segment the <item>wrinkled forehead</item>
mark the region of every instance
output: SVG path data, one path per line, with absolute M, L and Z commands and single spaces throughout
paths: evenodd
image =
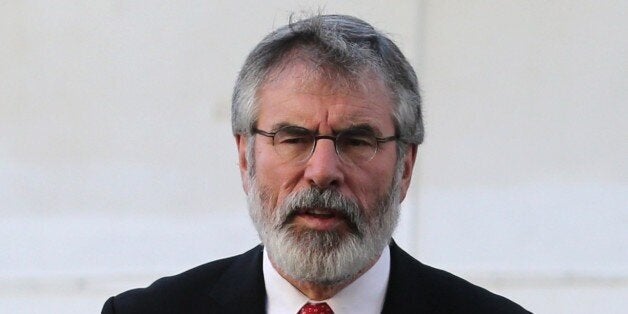
M 379 77 L 372 72 L 366 71 L 352 79 L 339 73 L 312 67 L 311 63 L 293 59 L 284 66 L 274 69 L 262 87 L 257 92 L 258 114 L 255 123 L 260 123 L 266 128 L 276 129 L 282 125 L 296 125 L 311 129 L 330 127 L 335 131 L 358 125 L 367 125 L 379 134 L 388 134 L 395 131 L 394 116 L 394 105 L 388 89 Z
M 354 92 L 381 91 L 387 98 L 392 100 L 392 93 L 386 84 L 381 73 L 367 63 L 360 63 L 356 62 L 345 64 L 336 64 L 327 61 L 317 52 L 298 48 L 285 53 L 267 72 L 258 92 L 265 88 L 271 88 L 276 85 L 285 83 L 285 80 L 290 80 L 293 86 L 306 92 L 314 86 L 318 89 L 323 85 L 329 94 L 346 93 Z

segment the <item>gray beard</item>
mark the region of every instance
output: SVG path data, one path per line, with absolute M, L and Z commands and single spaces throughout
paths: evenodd
M 360 209 L 358 203 L 334 189 L 320 190 L 313 188 L 291 193 L 282 204 L 273 209 L 268 207 L 270 196 L 264 188 L 259 186 L 255 176 L 251 176 L 249 192 L 247 198 L 251 218 L 274 266 L 286 275 L 297 280 L 327 286 L 337 285 L 352 279 L 378 258 L 385 246 L 389 244 L 391 238 L 399 217 L 400 181 L 404 165 L 398 161 L 396 172 L 390 187 L 386 193 L 378 198 L 374 207 L 367 210 Z M 292 223 L 292 219 L 299 208 L 329 208 L 344 216 L 350 231 L 320 231 L 295 227 Z

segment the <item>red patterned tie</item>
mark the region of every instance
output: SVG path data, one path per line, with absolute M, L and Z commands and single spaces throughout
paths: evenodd
M 334 314 L 334 313 L 331 308 L 326 304 L 328 303 L 315 303 L 317 304 L 306 303 L 300 310 L 298 314 Z

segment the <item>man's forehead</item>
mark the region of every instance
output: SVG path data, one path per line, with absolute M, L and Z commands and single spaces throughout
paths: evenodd
M 272 84 L 260 93 L 259 103 L 260 109 L 259 121 L 263 127 L 271 127 L 275 130 L 284 125 L 295 125 L 314 130 L 318 129 L 321 125 L 329 125 L 333 131 L 339 131 L 357 125 L 369 125 L 378 133 L 382 132 L 389 133 L 394 127 L 392 117 L 392 104 L 387 94 L 377 92 L 375 87 L 369 90 L 352 90 L 332 88 L 325 82 L 313 83 L 309 85 L 296 84 L 292 81 L 284 81 L 284 84 Z
M 360 92 L 378 90 L 390 98 L 391 94 L 389 87 L 384 82 L 381 75 L 372 68 L 365 66 L 354 68 L 345 68 L 330 64 L 323 64 L 318 62 L 306 53 L 296 49 L 296 52 L 292 52 L 285 56 L 268 71 L 259 89 L 270 88 L 275 88 L 280 84 L 283 88 L 287 79 L 291 84 L 292 88 L 305 92 L 314 88 L 317 92 L 325 91 L 330 94 Z

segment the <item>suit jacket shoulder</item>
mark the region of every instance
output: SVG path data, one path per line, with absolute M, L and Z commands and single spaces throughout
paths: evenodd
M 262 247 L 259 246 L 241 255 L 208 263 L 177 275 L 160 279 L 148 287 L 128 291 L 107 300 L 101 313 L 111 314 L 150 313 L 162 314 L 172 313 L 264 313 L 266 293 L 264 285 L 262 266 Z M 391 267 L 389 283 L 382 313 L 433 313 L 529 313 L 514 302 L 485 290 L 451 274 L 425 265 L 416 260 L 392 243 L 391 248 Z
M 145 288 L 131 290 L 108 299 L 103 308 L 102 313 L 114 314 L 143 313 L 263 313 L 265 308 L 265 292 L 262 268 L 262 247 L 258 246 L 244 254 L 208 263 L 174 276 L 162 278 Z
M 389 283 L 384 306 L 383 313 L 522 313 L 530 313 L 518 305 L 503 297 L 490 292 L 456 276 L 444 271 L 424 265 L 402 250 L 393 242 L 391 246 L 391 269 Z

